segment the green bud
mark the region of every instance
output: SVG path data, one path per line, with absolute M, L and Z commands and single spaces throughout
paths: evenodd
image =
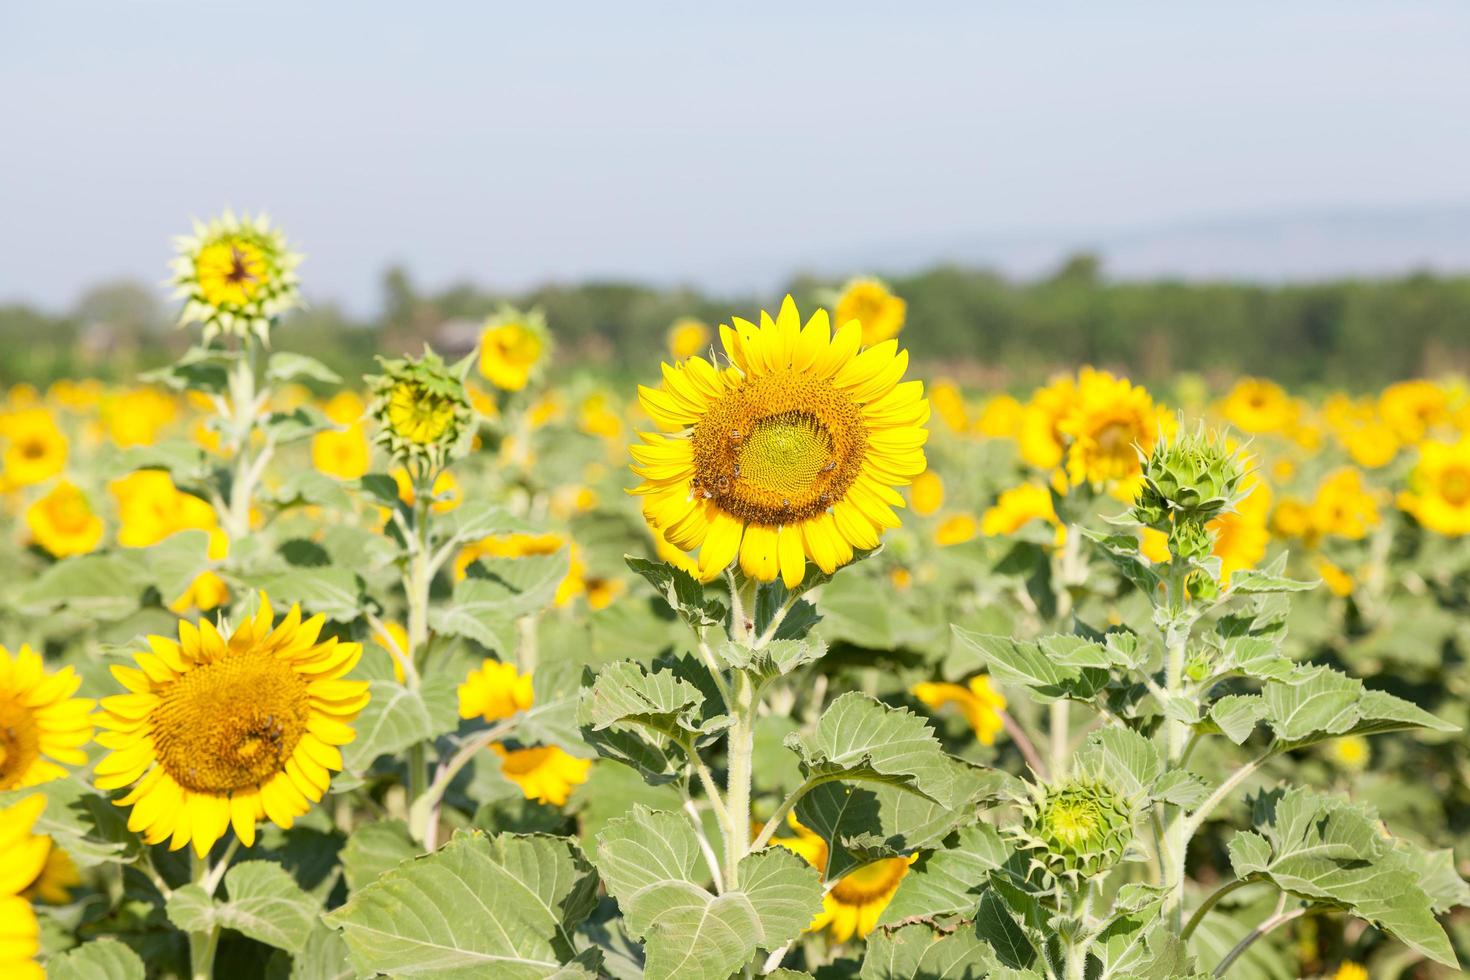
M 1205 522 L 1197 517 L 1181 517 L 1168 529 L 1170 553 L 1182 559 L 1202 561 L 1210 556 L 1213 550 L 1215 534 L 1207 527 Z
M 420 358 L 379 359 L 384 373 L 365 378 L 373 398 L 369 411 L 380 427 L 375 442 L 384 446 L 396 462 L 421 468 L 439 468 L 465 452 L 472 437 L 471 421 L 473 413 L 463 379 L 466 362 L 452 368 L 428 347 Z
M 1236 502 L 1239 485 L 1245 474 L 1245 468 L 1239 454 L 1228 451 L 1223 436 L 1202 427 L 1192 434 L 1159 441 L 1144 464 L 1144 487 L 1139 496 L 1139 507 L 1144 507 L 1151 516 L 1161 506 L 1179 517 L 1211 518 Z M 1143 520 L 1148 524 L 1158 527 L 1160 522 Z
M 1056 786 L 1038 788 L 1034 798 L 1023 814 L 1019 843 L 1035 852 L 1033 858 L 1057 876 L 1089 877 L 1107 871 L 1119 862 L 1133 839 L 1134 808 L 1132 802 L 1101 779 L 1078 777 Z

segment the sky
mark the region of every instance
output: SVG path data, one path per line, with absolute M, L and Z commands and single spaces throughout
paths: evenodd
M 381 270 L 398 262 L 426 287 L 467 279 L 498 289 L 605 276 L 737 290 L 766 286 L 793 272 L 960 254 L 970 243 L 1051 236 L 1079 241 L 1155 226 L 1300 212 L 1470 206 L 1470 4 L 1240 1 L 1212 6 L 1146 2 L 1024 4 L 711 3 L 256 3 L 51 1 L 0 6 L 0 299 L 65 309 L 89 283 L 125 277 L 160 282 L 174 234 L 225 207 L 268 211 L 308 257 L 301 271 L 308 296 L 363 311 L 377 308 Z

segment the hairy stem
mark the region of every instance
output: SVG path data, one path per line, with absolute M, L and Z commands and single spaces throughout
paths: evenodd
M 210 980 L 213 976 L 213 967 L 219 936 L 219 927 L 216 923 L 209 930 L 188 932 L 188 939 L 190 958 L 190 971 L 192 980 Z M 204 888 L 210 877 L 210 867 L 206 858 L 200 858 L 192 849 L 190 853 L 191 869 L 191 881 Z M 213 891 L 206 887 L 207 892 Z
M 1218 888 L 1203 901 L 1190 918 L 1180 934 L 1180 940 L 1187 940 L 1193 933 L 1204 918 L 1222 898 L 1252 882 L 1241 879 L 1235 879 Z
M 735 720 L 728 732 L 728 772 L 726 801 L 729 829 L 725 842 L 725 870 L 727 887 L 736 888 L 738 864 L 750 850 L 750 805 L 754 740 L 755 693 L 749 680 L 739 673 L 735 677 Z
M 1049 760 L 1048 769 L 1051 781 L 1059 781 L 1065 779 L 1068 771 L 1070 752 L 1069 726 L 1070 722 L 1070 706 L 1067 700 L 1059 699 L 1049 706 Z
M 1283 894 L 1274 914 L 1260 924 L 1243 938 L 1237 945 L 1230 950 L 1214 970 L 1214 976 L 1222 978 L 1240 956 L 1256 941 L 1280 926 L 1304 915 L 1308 910 L 1306 906 L 1300 906 L 1289 911 L 1283 910 L 1287 897 Z

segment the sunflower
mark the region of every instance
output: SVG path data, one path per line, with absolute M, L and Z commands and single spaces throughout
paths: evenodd
M 1359 471 L 1351 467 L 1344 467 L 1333 472 L 1320 484 L 1310 508 L 1312 527 L 1316 534 L 1361 541 L 1380 520 L 1375 496 L 1366 486 Z
M 1369 974 L 1365 966 L 1352 962 L 1343 962 L 1333 975 L 1333 980 L 1369 980 Z
M 229 211 L 206 224 L 195 223 L 192 235 L 176 238 L 178 255 L 172 262 L 175 296 L 186 299 L 179 324 L 202 323 L 206 342 L 216 334 L 257 335 L 264 341 L 273 319 L 301 304 L 295 270 L 302 257 L 290 251 L 281 233 L 271 227 L 266 215 L 237 217 Z
M 1350 772 L 1356 773 L 1366 769 L 1371 759 L 1371 747 L 1368 739 L 1360 735 L 1345 735 L 1329 741 L 1324 752 L 1330 760 L 1339 767 Z
M 519 786 L 527 799 L 559 806 L 566 803 L 573 788 L 586 782 L 592 761 L 572 756 L 556 746 L 543 746 L 509 749 L 498 742 L 489 747 L 501 759 L 501 773 Z
M 69 446 L 68 440 L 45 409 L 36 408 L 18 411 L 5 418 L 0 434 L 4 441 L 3 475 L 7 483 L 13 486 L 27 486 L 42 482 L 60 473 L 66 464 Z
M 1470 534 L 1470 434 L 1455 443 L 1429 441 L 1421 444 L 1418 461 L 1409 477 L 1409 489 L 1398 494 L 1398 506 L 1415 517 L 1422 526 L 1438 534 L 1457 537 Z
M 103 402 L 101 420 L 109 438 L 120 447 L 142 446 L 151 445 L 157 441 L 160 432 L 179 418 L 179 405 L 175 399 L 160 391 L 150 388 L 137 388 L 108 396 Z
M 916 515 L 925 517 L 931 516 L 938 511 L 943 504 L 945 494 L 942 478 L 932 470 L 927 470 L 913 479 L 910 491 L 911 507 Z
M 1391 384 L 1380 393 L 1378 401 L 1378 413 L 1394 431 L 1400 442 L 1411 445 L 1419 443 L 1429 432 L 1449 424 L 1452 418 L 1450 393 L 1442 386 L 1428 380 L 1416 379 Z
M 229 544 L 219 527 L 216 512 L 207 501 L 178 489 L 167 472 L 160 470 L 138 470 L 109 484 L 108 489 L 115 499 L 121 524 L 117 538 L 118 544 L 124 547 L 148 547 L 182 530 L 203 530 L 211 532 L 211 558 L 222 558 Z
M 479 346 L 479 373 L 496 388 L 511 392 L 523 390 L 545 360 L 549 345 L 549 335 L 541 315 L 534 310 L 526 315 L 507 307 L 486 320 Z
M 827 928 L 836 942 L 844 942 L 853 937 L 864 938 L 871 932 L 918 854 L 912 856 L 881 859 L 862 866 L 841 877 L 825 895 L 822 909 L 807 927 L 812 933 Z M 772 843 L 790 850 L 824 873 L 828 862 L 828 848 L 824 840 L 802 824 L 791 813 L 786 822 L 797 832 L 794 838 L 772 838 Z
M 480 718 L 488 722 L 502 720 L 531 707 L 534 699 L 531 674 L 520 674 L 514 664 L 485 659 L 479 669 L 472 669 L 458 689 L 459 709 L 461 718 Z
M 181 616 L 192 610 L 206 612 L 217 608 L 228 602 L 230 597 L 229 586 L 219 574 L 211 570 L 199 573 L 182 594 L 168 604 L 169 610 Z
M 15 655 L 0 645 L 0 791 L 37 785 L 67 775 L 62 765 L 84 765 L 87 760 L 83 747 L 92 739 L 93 725 L 91 714 L 95 700 L 71 697 L 81 685 L 81 678 L 70 665 L 48 674 L 40 655 L 23 645 Z
M 49 838 L 32 834 L 35 822 L 46 805 L 46 797 L 33 795 L 0 811 L 0 853 L 6 858 L 0 864 L 0 974 L 10 980 L 43 980 L 45 972 L 34 960 L 40 949 L 39 924 L 30 903 L 22 894 L 43 871 L 52 845 Z
M 1158 432 L 1159 422 L 1152 398 L 1145 389 L 1107 372 L 1085 367 L 1079 373 L 1075 399 L 1058 424 L 1059 431 L 1069 439 L 1066 455 L 1066 471 L 1073 485 L 1111 483 L 1136 477 L 1141 469 L 1140 452 L 1146 455 L 1151 449 Z
M 1019 450 L 1024 461 L 1031 466 L 1041 469 L 1051 469 L 1062 462 L 1065 451 L 1065 437 L 1060 427 L 1063 419 L 1069 412 L 1076 396 L 1076 383 L 1069 375 L 1054 379 L 1048 386 L 1037 389 L 1024 407 L 1018 429 Z
M 91 552 L 98 546 L 103 534 L 103 523 L 92 509 L 85 494 L 71 482 L 63 480 L 57 483 L 47 494 L 36 501 L 27 509 L 25 518 L 34 543 L 55 557 L 59 558 Z
M 137 667 L 113 666 L 112 674 L 130 693 L 103 699 L 99 743 L 112 751 L 95 766 L 97 788 L 112 789 L 134 784 L 116 805 L 132 807 L 127 826 L 151 845 L 168 840 L 171 851 L 191 842 L 201 858 L 232 827 L 244 846 L 253 846 L 258 821 L 265 818 L 286 829 L 325 794 L 332 774 L 344 765 L 339 748 L 356 737 L 350 723 L 369 701 L 367 682 L 341 680 L 359 660 L 362 646 L 332 638 L 318 642 L 325 617 L 317 615 L 304 623 L 297 605 L 273 628 L 273 610 L 262 593 L 258 612 L 226 638 L 210 623 L 179 622 L 179 641 L 150 635 L 150 652 L 135 653 Z
M 577 427 L 582 433 L 620 442 L 624 434 L 622 417 L 614 410 L 609 397 L 605 392 L 594 392 L 582 400 L 577 410 Z
M 369 409 L 380 427 L 375 440 L 385 447 L 394 461 L 417 469 L 426 466 L 441 468 L 451 459 L 467 452 L 473 414 L 463 376 L 467 362 L 451 367 L 427 347 L 420 358 L 379 359 L 384 373 L 366 378 L 374 398 Z
M 881 282 L 875 279 L 855 279 L 847 284 L 835 303 L 834 314 L 839 326 L 855 320 L 861 325 L 863 346 L 870 347 L 896 337 L 905 325 L 907 305 L 903 299 L 895 295 Z
M 1285 431 L 1295 422 L 1299 409 L 1281 386 L 1271 381 L 1253 378 L 1241 378 L 1221 402 L 1220 413 L 1236 428 L 1251 434 Z
M 640 387 L 640 403 L 664 434 L 641 433 L 641 444 L 631 447 L 647 520 L 683 551 L 699 550 L 699 576 L 708 582 L 738 557 L 742 570 L 754 580 L 800 584 L 807 559 L 829 574 L 852 558 L 855 549 L 875 549 L 883 529 L 900 526 L 893 508 L 904 504 L 896 489 L 924 471 L 929 407 L 920 381 L 899 383 L 909 359 L 891 339 L 860 353 L 862 326 L 849 320 L 833 336 L 826 312 L 818 311 L 803 328 L 794 302 L 787 296 L 776 319 L 762 312 L 760 326 L 737 318 L 719 331 L 731 366 L 720 370 L 699 356 L 663 369 L 664 381 L 659 389 Z
M 1007 706 L 1006 697 L 992 687 L 988 675 L 981 674 L 970 678 L 967 685 L 937 682 L 922 682 L 913 686 L 912 694 L 931 709 L 938 710 L 953 704 L 964 716 L 982 745 L 994 745 L 996 735 L 1005 728 L 1000 714 Z
M 948 428 L 957 433 L 965 433 L 970 427 L 969 410 L 962 392 L 956 383 L 948 379 L 936 379 L 930 387 L 929 398 L 935 414 L 945 423 Z
M 311 447 L 311 463 L 319 472 L 339 480 L 353 480 L 362 477 L 368 470 L 371 457 L 371 448 L 366 427 L 358 421 L 340 429 L 323 431 L 313 436 Z
M 973 425 L 973 429 L 976 433 L 992 438 L 1015 438 L 1019 433 L 1024 416 L 1024 406 L 1012 395 L 1003 394 L 987 399 Z
M 935 543 L 940 547 L 947 547 L 962 544 L 972 540 L 980 533 L 980 523 L 973 515 L 966 513 L 950 515 L 942 520 L 934 532 Z
M 667 347 L 672 358 L 678 361 L 697 354 L 709 346 L 711 338 L 711 332 L 708 326 L 701 321 L 685 317 L 675 321 L 668 330 L 666 338 Z
M 42 869 L 23 894 L 30 900 L 56 905 L 68 904 L 71 900 L 71 889 L 81 884 L 83 879 L 76 865 L 66 851 L 53 845 L 50 849 Z
M 1065 540 L 1065 529 L 1060 522 L 1050 490 L 1041 484 L 1027 483 L 1004 491 L 1000 494 L 995 505 L 987 509 L 981 516 L 980 531 L 987 536 L 1011 536 L 1032 520 L 1042 520 L 1056 528 L 1057 544 Z

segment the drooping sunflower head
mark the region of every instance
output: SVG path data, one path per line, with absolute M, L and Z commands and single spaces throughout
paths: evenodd
M 96 784 L 100 789 L 133 788 L 115 803 L 132 808 L 127 826 L 152 845 L 167 840 L 173 850 L 191 842 L 202 858 L 230 826 L 247 847 L 254 843 L 256 822 L 266 818 L 286 829 L 326 792 L 332 772 L 344 767 L 339 747 L 356 737 L 350 723 L 368 702 L 367 682 L 342 680 L 361 657 L 361 645 L 319 638 L 325 619 L 320 615 L 304 621 L 297 605 L 275 626 L 271 604 L 262 593 L 257 614 L 241 623 L 227 639 L 212 623 L 180 621 L 178 640 L 150 635 L 149 651 L 133 655 L 138 667 L 113 666 L 112 673 L 129 693 L 103 699 L 99 743 L 112 751 L 95 766 Z
M 1053 874 L 1072 877 L 1090 877 L 1110 869 L 1122 859 L 1133 839 L 1134 803 L 1103 779 L 1092 777 L 1075 777 L 1058 785 L 1034 788 L 1032 800 L 1023 809 L 1023 819 L 1017 835 L 1020 844 L 1033 852 L 1033 859 Z
M 468 361 L 451 367 L 427 347 L 420 358 L 379 359 L 384 373 L 365 379 L 374 397 L 369 410 L 379 425 L 376 442 L 385 447 L 395 462 L 408 466 L 410 470 L 437 469 L 466 452 L 473 434 L 471 423 L 473 412 L 463 378 Z
M 737 558 L 745 574 L 760 581 L 782 580 L 792 589 L 802 581 L 808 559 L 829 574 L 859 551 L 877 547 L 882 530 L 900 525 L 893 508 L 904 506 L 896 487 L 906 485 L 924 471 L 929 407 L 920 381 L 901 382 L 909 357 L 892 339 L 861 351 L 862 325 L 850 320 L 833 333 L 827 312 L 819 310 L 803 325 L 789 296 L 775 319 L 762 312 L 759 325 L 737 318 L 719 330 L 728 364 L 721 368 L 696 355 L 677 365 L 663 364 L 663 383 L 657 388 L 640 387 L 641 404 L 662 433 L 640 433 L 640 443 L 630 448 L 648 522 L 680 551 L 699 550 L 698 574 L 710 581 Z
M 480 340 L 478 361 L 480 374 L 495 387 L 505 391 L 521 391 L 540 372 L 547 360 L 551 349 L 550 333 L 542 313 L 538 310 L 523 312 L 510 307 L 503 307 L 485 321 Z
M 171 262 L 176 296 L 186 299 L 179 324 L 202 323 L 205 342 L 218 334 L 255 335 L 266 341 L 272 320 L 301 304 L 295 270 L 302 256 L 290 251 L 283 235 L 263 215 L 238 217 L 229 211 L 207 223 L 194 222 L 193 234 L 176 238 L 177 257 Z
M 24 645 L 14 655 L 0 645 L 0 791 L 29 787 L 66 776 L 64 765 L 84 765 L 87 761 L 84 747 L 91 739 L 93 731 L 92 711 L 96 704 L 92 699 L 72 697 L 81 685 L 81 678 L 70 665 L 48 674 L 41 656 Z
M 862 341 L 864 346 L 872 346 L 897 336 L 905 324 L 907 305 L 902 298 L 894 294 L 879 279 L 863 278 L 849 281 L 836 301 L 834 315 L 839 325 L 856 319 L 862 327 Z

